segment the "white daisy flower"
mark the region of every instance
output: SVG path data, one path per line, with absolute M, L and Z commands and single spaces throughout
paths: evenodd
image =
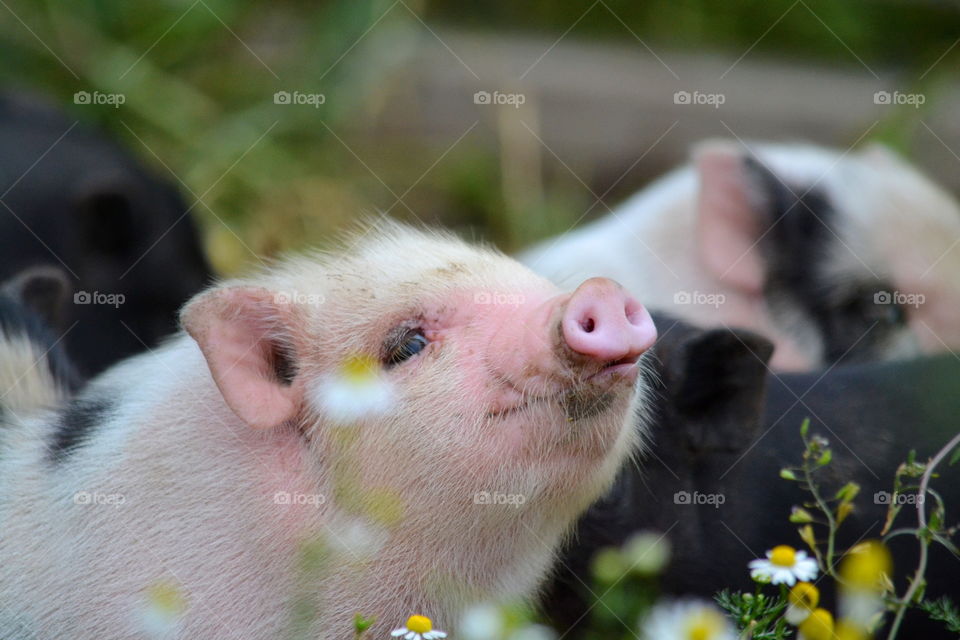
M 430 619 L 421 615 L 413 615 L 408 618 L 405 626 L 392 631 L 390 636 L 397 637 L 401 637 L 405 640 L 434 640 L 444 638 L 448 635 L 445 632 L 432 629 L 432 623 Z
M 787 622 L 795 626 L 800 625 L 811 613 L 817 606 L 819 602 L 819 590 L 812 584 L 808 582 L 799 582 L 790 589 L 788 596 L 788 604 L 784 616 Z
M 340 367 L 337 373 L 322 380 L 318 386 L 312 390 L 312 399 L 320 411 L 337 423 L 347 425 L 353 423 L 362 418 L 384 414 L 394 405 L 393 387 L 383 374 L 381 365 L 372 358 L 359 356 L 347 359 Z
M 669 542 L 664 534 L 643 531 L 633 536 L 623 545 L 623 553 L 624 559 L 629 565 L 631 570 L 641 575 L 647 576 L 659 574 L 669 561 L 671 551 Z
M 766 553 L 766 559 L 755 559 L 749 563 L 752 578 L 757 581 L 792 586 L 798 581 L 812 581 L 818 573 L 818 566 L 816 560 L 809 557 L 805 551 L 799 551 L 787 545 L 778 545 Z
M 846 622 L 858 629 L 865 630 L 873 628 L 885 610 L 885 605 L 881 594 L 873 592 L 841 589 L 838 599 L 838 606 L 839 612 Z
M 537 624 L 531 624 L 522 627 L 512 632 L 507 638 L 507 640 L 556 640 L 557 634 L 551 629 L 543 625 Z M 487 636 L 487 640 L 491 637 Z
M 816 608 L 798 627 L 798 640 L 834 640 L 837 638 L 835 625 L 833 617 L 831 613 L 825 609 L 821 608 Z
M 150 639 L 163 640 L 177 636 L 180 630 L 183 616 L 187 608 L 186 598 L 179 586 L 171 582 L 163 581 L 154 584 L 146 589 L 140 612 L 140 626 Z
M 682 601 L 656 605 L 641 624 L 641 637 L 645 640 L 735 640 L 736 633 L 724 614 L 716 606 L 704 601 Z
M 352 560 L 360 562 L 370 560 L 378 554 L 386 543 L 389 537 L 388 531 L 381 527 L 353 518 L 335 519 L 328 526 L 329 534 L 326 539 L 331 550 L 346 556 Z
M 844 557 L 840 567 L 841 583 L 839 599 L 839 612 L 846 621 L 862 629 L 871 629 L 884 610 L 883 593 L 887 589 L 892 571 L 892 560 L 889 551 L 881 541 L 866 541 L 855 546 Z
M 459 626 L 459 637 L 463 640 L 488 640 L 501 637 L 505 633 L 506 622 L 500 609 L 491 604 L 481 604 L 469 608 L 462 616 Z

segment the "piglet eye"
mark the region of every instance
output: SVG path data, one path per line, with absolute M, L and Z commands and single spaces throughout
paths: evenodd
M 907 319 L 905 310 L 901 305 L 895 304 L 890 304 L 884 315 L 883 320 L 888 324 L 892 326 L 899 326 L 905 324 Z
M 401 363 L 409 359 L 419 353 L 427 346 L 428 342 L 421 328 L 407 330 L 400 334 L 389 350 L 386 359 L 386 366 L 393 366 Z

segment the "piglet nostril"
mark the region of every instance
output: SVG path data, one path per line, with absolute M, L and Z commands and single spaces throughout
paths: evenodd
M 580 326 L 586 333 L 590 333 L 594 331 L 595 325 L 594 318 L 588 317 L 580 322 Z

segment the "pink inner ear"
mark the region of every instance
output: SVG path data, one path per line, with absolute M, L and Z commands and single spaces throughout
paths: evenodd
M 698 207 L 696 229 L 698 248 L 702 262 L 711 274 L 720 281 L 751 294 L 759 294 L 762 290 L 765 274 L 763 256 L 757 243 L 760 237 L 759 212 L 757 208 L 757 199 L 745 171 L 744 152 L 732 142 L 715 142 L 700 148 L 695 155 L 695 165 L 699 181 Z
M 289 315 L 288 306 L 276 304 L 272 293 L 266 290 L 251 288 L 230 288 L 210 291 L 189 303 L 181 315 L 184 328 L 197 342 L 206 360 L 212 376 L 228 406 L 245 422 L 256 429 L 272 428 L 296 417 L 300 404 L 300 385 L 295 382 L 286 386 L 278 380 L 273 369 L 274 354 L 277 348 L 276 337 L 266 328 L 285 326 Z

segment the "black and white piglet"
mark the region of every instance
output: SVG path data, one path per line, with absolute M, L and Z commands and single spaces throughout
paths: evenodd
M 802 144 L 757 144 L 746 147 L 735 141 L 710 141 L 696 147 L 691 164 L 669 173 L 614 209 L 613 213 L 584 227 L 544 241 L 519 256 L 526 265 L 561 284 L 591 275 L 610 277 L 643 294 L 650 308 L 670 313 L 699 326 L 731 326 L 749 328 L 771 338 L 777 347 L 771 363 L 775 370 L 810 370 L 841 359 L 865 361 L 937 352 L 960 345 L 960 323 L 955 322 L 960 305 L 960 207 L 949 194 L 887 149 L 877 146 L 847 152 Z
M 176 330 L 176 310 L 204 285 L 211 274 L 187 206 L 174 186 L 145 169 L 133 155 L 102 135 L 40 100 L 23 94 L 0 93 L 0 243 L 0 278 L 7 278 L 26 268 L 44 265 L 59 267 L 70 273 L 75 301 L 65 309 L 67 327 L 74 324 L 65 339 L 67 351 L 84 374 L 93 374 L 126 356 L 145 350 Z
M 0 417 L 11 414 L 24 417 L 36 411 L 55 408 L 62 405 L 80 387 L 81 379 L 61 345 L 64 328 L 61 323 L 71 290 L 67 276 L 57 268 L 37 267 L 22 272 L 0 285 Z M 0 443 L 4 436 L 0 432 Z
M 833 461 L 825 470 L 822 481 L 837 486 L 851 479 L 862 487 L 855 509 L 840 528 L 840 549 L 881 534 L 897 467 L 914 448 L 920 461 L 934 454 L 960 430 L 960 360 L 951 354 L 894 362 L 850 364 L 808 374 L 772 374 L 766 369 L 772 345 L 760 336 L 743 331 L 697 329 L 655 314 L 661 337 L 654 349 L 659 366 L 660 387 L 650 434 L 651 450 L 642 468 L 624 467 L 612 490 L 579 521 L 574 543 L 562 557 L 545 605 L 559 628 L 583 630 L 594 598 L 582 585 L 589 582 L 590 558 L 603 546 L 619 546 L 640 529 L 667 532 L 675 553 L 660 582 L 666 594 L 711 596 L 722 588 L 752 589 L 747 563 L 779 543 L 805 548 L 788 517 L 792 506 L 811 500 L 796 484 L 779 478 L 780 469 L 798 465 L 803 448 L 798 429 L 806 417 L 811 419 L 810 432 L 826 436 L 833 450 Z M 960 560 L 938 545 L 933 544 L 927 592 L 932 598 L 942 594 L 958 595 Z M 917 540 L 903 535 L 890 541 L 899 589 L 917 565 Z M 960 504 L 960 468 L 945 466 L 932 486 L 943 495 L 953 522 Z M 905 637 L 946 638 L 944 627 L 917 614 L 908 616 Z M 902 511 L 899 523 L 917 525 L 913 506 Z

